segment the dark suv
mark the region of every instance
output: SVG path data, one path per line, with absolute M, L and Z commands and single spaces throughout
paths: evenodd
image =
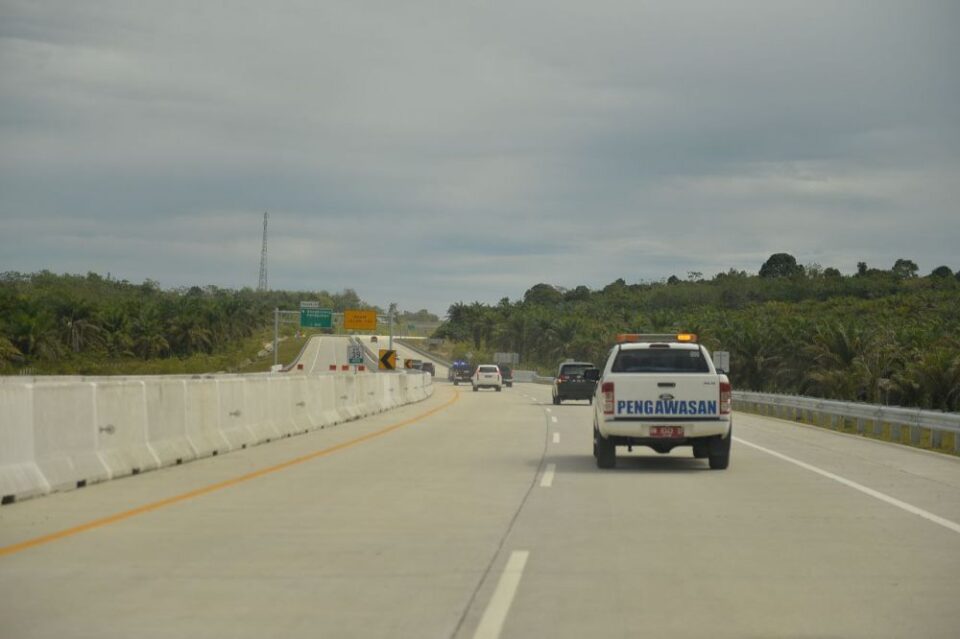
M 512 387 L 513 381 L 512 372 L 512 368 L 508 365 L 503 364 L 499 364 L 500 371 L 502 376 L 504 386 L 508 387 Z
M 561 363 L 554 381 L 552 395 L 554 404 L 559 404 L 564 400 L 588 400 L 591 405 L 597 382 L 587 378 L 584 373 L 588 370 L 596 369 L 593 363 L 586 362 L 570 362 Z

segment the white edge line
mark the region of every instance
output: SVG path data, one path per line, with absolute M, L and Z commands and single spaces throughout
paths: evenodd
M 554 432 L 553 435 L 553 443 L 555 444 L 559 443 L 560 439 L 560 433 L 558 432 Z
M 738 437 L 734 437 L 735 441 L 763 452 L 835 481 L 882 501 L 897 507 L 907 512 L 921 517 L 955 532 L 960 534 L 960 524 L 944 518 L 858 483 L 817 467 L 753 443 L 744 440 Z
M 474 634 L 474 639 L 498 639 L 502 631 L 503 626 L 519 585 L 530 552 L 522 549 L 512 552 L 488 605 Z
M 551 487 L 554 477 L 556 468 L 556 464 L 552 463 L 548 463 L 541 479 L 540 486 L 543 487 Z

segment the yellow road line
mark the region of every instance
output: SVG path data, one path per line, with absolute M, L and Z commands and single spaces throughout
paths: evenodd
M 52 533 L 0 548 L 0 557 L 17 553 L 27 549 L 49 543 L 124 520 L 233 486 L 298 465 L 311 460 L 338 452 L 382 436 L 430 416 L 450 406 L 459 399 L 460 394 L 457 390 L 450 400 L 439 406 L 416 416 L 354 439 L 268 467 L 134 508 Z

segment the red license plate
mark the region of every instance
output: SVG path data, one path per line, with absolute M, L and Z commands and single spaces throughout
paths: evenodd
M 682 426 L 652 426 L 650 429 L 650 437 L 657 438 L 680 438 L 684 437 L 684 431 Z

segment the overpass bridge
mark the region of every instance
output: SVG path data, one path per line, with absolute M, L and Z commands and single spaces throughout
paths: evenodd
M 228 397 L 253 396 L 248 408 L 279 398 L 305 402 L 308 409 L 350 399 L 355 413 L 320 429 L 324 411 L 305 433 L 141 473 L 0 507 L 0 637 L 595 637 L 956 637 L 960 610 L 955 604 L 960 563 L 960 459 L 737 411 L 731 467 L 718 473 L 679 449 L 666 456 L 639 449 L 621 456 L 616 471 L 597 470 L 591 452 L 591 408 L 584 402 L 552 406 L 549 386 L 521 383 L 501 393 L 473 393 L 418 374 L 330 373 L 347 341 L 324 338 L 302 353 L 305 373 L 286 374 L 301 391 L 270 395 L 270 384 L 255 376 L 241 392 L 222 379 Z M 421 380 L 420 393 L 407 390 L 410 401 L 358 410 L 358 394 L 329 393 L 321 380 L 348 378 Z M 10 429 L 11 413 L 1 412 L 4 433 Z

